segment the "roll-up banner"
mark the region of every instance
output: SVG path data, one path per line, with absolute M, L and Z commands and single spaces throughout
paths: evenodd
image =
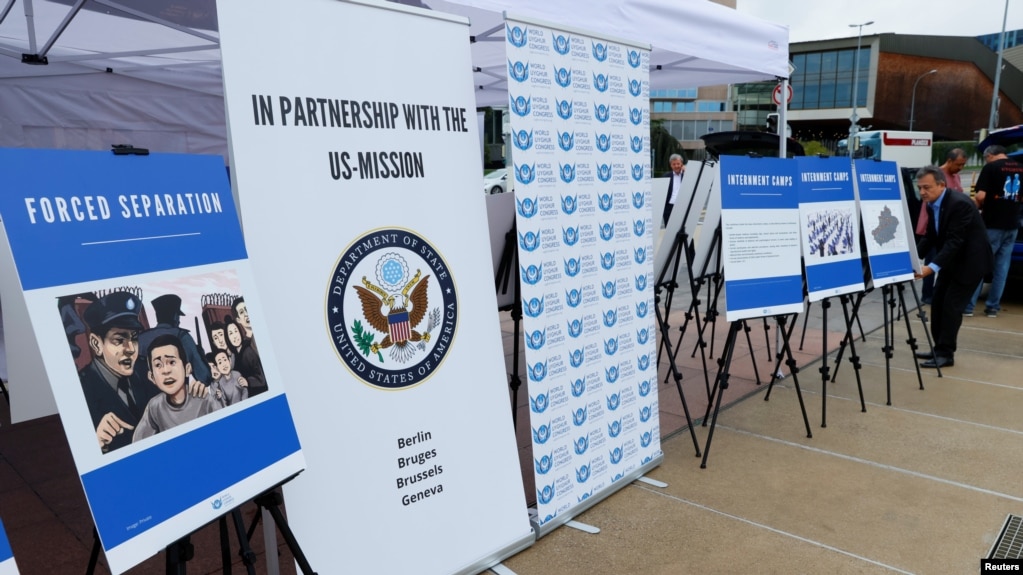
M 0 198 L 4 235 L 0 251 L 6 318 L 26 318 L 24 325 L 5 324 L 6 338 L 25 341 L 31 354 L 8 357 L 11 363 L 42 358 L 32 383 L 49 381 L 110 569 L 122 573 L 176 540 L 301 471 L 305 466 L 261 303 L 250 268 L 222 157 L 156 154 L 116 156 L 110 152 L 18 149 L 0 151 L 0 168 L 5 178 L 5 193 Z
M 515 163 L 517 231 L 524 316 L 537 522 L 541 536 L 660 462 L 653 286 L 653 235 L 660 225 L 652 217 L 650 185 L 648 57 L 650 48 L 509 16 L 506 22 L 509 100 Z
M 265 311 L 268 325 L 284 334 L 278 342 L 282 374 L 292 384 L 293 408 L 310 469 L 284 488 L 289 522 L 314 569 L 351 573 L 477 573 L 536 540 L 528 519 L 511 415 L 484 197 L 480 192 L 482 172 L 473 90 L 468 25 L 465 19 L 388 2 L 302 0 L 283 5 L 273 0 L 218 1 L 233 174 L 257 281 L 271 306 Z M 302 46 L 301 53 L 281 46 Z

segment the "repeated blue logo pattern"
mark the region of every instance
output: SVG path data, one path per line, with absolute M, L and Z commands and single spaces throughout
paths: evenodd
M 506 25 L 506 50 L 517 229 L 516 233 L 522 294 L 525 345 L 539 523 L 547 523 L 566 509 L 625 477 L 659 452 L 655 353 L 656 336 L 650 318 L 654 219 L 649 193 L 648 53 L 603 39 L 510 21 Z

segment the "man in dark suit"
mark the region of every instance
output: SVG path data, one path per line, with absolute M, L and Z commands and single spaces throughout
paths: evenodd
M 919 280 L 938 273 L 933 294 L 931 330 L 935 342 L 933 354 L 926 352 L 917 353 L 917 357 L 925 360 L 920 367 L 950 367 L 954 365 L 957 335 L 962 322 L 962 315 L 977 285 L 992 270 L 993 258 L 982 218 L 974 203 L 967 195 L 947 191 L 944 173 L 937 166 L 927 166 L 917 171 L 917 184 L 921 197 L 928 205 L 930 212 L 926 233 L 918 245 L 918 253 L 927 253 L 932 248 L 936 251 L 933 259 L 916 276 Z

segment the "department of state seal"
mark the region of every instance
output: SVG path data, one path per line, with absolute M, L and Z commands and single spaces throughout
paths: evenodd
M 334 269 L 326 300 L 326 317 L 331 338 L 340 359 L 357 378 L 374 387 L 391 390 L 408 388 L 420 384 L 438 368 L 448 353 L 454 337 L 458 315 L 456 290 L 449 268 L 437 250 L 420 236 L 410 230 L 391 228 L 369 232 L 349 245 L 339 259 Z

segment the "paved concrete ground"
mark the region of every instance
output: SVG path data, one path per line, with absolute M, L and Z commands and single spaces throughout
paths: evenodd
M 922 372 L 925 389 L 920 391 L 903 321 L 896 324 L 890 371 L 892 405 L 886 405 L 886 368 L 880 324 L 880 294 L 875 292 L 864 311 L 866 342 L 858 346 L 867 412 L 861 412 L 854 370 L 843 360 L 836 383 L 827 385 L 827 428 L 820 427 L 822 398 L 819 361 L 802 365 L 799 377 L 814 436 L 807 439 L 790 376 L 782 380 L 765 403 L 765 389 L 749 382 L 735 393 L 746 397 L 720 413 L 707 468 L 702 470 L 687 431 L 676 432 L 663 442 L 664 463 L 648 475 L 669 485 L 662 489 L 635 481 L 576 519 L 602 529 L 596 536 L 562 526 L 503 564 L 520 575 L 619 573 L 681 574 L 686 573 L 880 573 L 973 574 L 993 544 L 1008 514 L 1023 514 L 1023 306 L 1009 302 L 998 318 L 965 318 L 955 365 L 939 376 L 932 370 Z M 703 382 L 686 381 L 686 393 L 697 398 Z M 914 333 L 926 346 L 919 319 L 912 315 Z M 708 428 L 697 427 L 701 444 L 706 440 Z M 662 404 L 672 391 L 662 386 Z
M 976 574 L 980 557 L 988 551 L 1008 513 L 1023 515 L 1023 305 L 1013 292 L 1000 318 L 966 318 L 955 365 L 938 378 L 934 372 L 924 372 L 925 391 L 919 390 L 903 321 L 898 322 L 891 368 L 892 406 L 885 405 L 886 372 L 882 344 L 880 291 L 872 292 L 866 299 L 860 314 L 867 342 L 857 342 L 867 411 L 860 412 L 854 369 L 844 360 L 835 383 L 827 385 L 827 428 L 821 428 L 821 349 L 837 347 L 842 329 L 837 301 L 829 310 L 828 331 L 823 331 L 821 305 L 811 306 L 805 338 L 799 319 L 792 340 L 813 437 L 807 439 L 789 372 L 763 402 L 775 350 L 775 327 L 752 321 L 749 344 L 742 335 L 733 360 L 733 376 L 717 426 L 707 468 L 700 469 L 673 382 L 659 385 L 664 463 L 648 475 L 669 484 L 663 489 L 633 482 L 576 519 L 602 529 L 596 536 L 561 526 L 503 564 L 520 575 L 635 573 L 891 573 Z M 92 543 L 91 520 L 57 416 L 11 426 L 5 404 L 0 403 L 0 511 L 23 574 L 83 573 Z M 690 356 L 695 331 L 685 333 L 679 359 L 683 387 L 693 417 L 701 418 L 708 402 L 700 356 Z M 217 525 L 213 524 L 193 535 L 197 555 L 188 565 L 188 573 L 221 573 Z M 521 460 L 531 462 L 528 432 L 528 390 L 523 386 L 518 397 Z M 134 574 L 164 573 L 162 553 L 128 572 Z M 728 324 L 719 318 L 711 367 L 719 353 Z M 254 541 L 258 574 L 267 572 L 260 533 Z M 283 573 L 296 573 L 287 547 L 278 545 Z M 674 331 L 681 325 L 682 297 L 670 317 Z M 910 316 L 916 337 L 924 341 L 918 317 Z M 322 575 L 339 572 L 335 566 L 314 566 Z M 527 494 L 532 493 L 532 474 L 523 472 Z M 708 429 L 695 428 L 702 450 Z M 510 321 L 505 321 L 506 347 L 510 355 Z M 250 503 L 243 511 L 249 521 L 256 511 Z M 325 528 L 347 518 L 325 518 Z M 667 374 L 665 361 L 661 363 L 661 382 Z M 235 557 L 235 572 L 246 571 Z

